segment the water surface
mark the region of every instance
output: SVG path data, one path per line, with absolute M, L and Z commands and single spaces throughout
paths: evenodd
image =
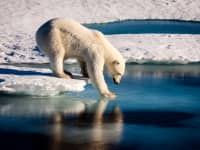
M 124 149 L 147 150 L 145 149 L 164 150 L 195 150 L 200 149 L 200 64 L 189 65 L 127 65 L 126 73 L 120 85 L 113 84 L 111 79 L 106 75 L 106 80 L 111 90 L 119 96 L 114 100 L 99 99 L 96 91 L 91 85 L 87 85 L 86 90 L 80 93 L 76 93 L 68 92 L 63 95 L 52 97 L 41 97 L 0 95 L 0 145 L 1 149 L 51 149 L 55 150 L 68 149 Z M 79 71 L 76 65 L 71 65 L 71 70 Z
M 152 34 L 150 33 L 159 34 L 163 33 L 166 34 L 200 34 L 200 22 L 190 21 L 169 20 L 168 20 L 129 20 L 125 21 L 119 21 L 107 23 L 95 24 L 86 24 L 86 26 L 92 29 L 96 29 L 106 34 L 148 34 L 146 33 Z

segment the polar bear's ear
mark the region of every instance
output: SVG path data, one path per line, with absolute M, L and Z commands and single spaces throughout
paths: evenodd
M 120 61 L 115 60 L 112 62 L 112 64 L 117 65 L 121 64 L 118 62 Z

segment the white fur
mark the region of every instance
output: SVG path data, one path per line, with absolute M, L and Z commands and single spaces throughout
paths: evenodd
M 36 34 L 36 40 L 38 47 L 42 50 L 49 56 L 51 65 L 53 72 L 56 76 L 69 79 L 71 75 L 64 73 L 63 67 L 63 63 L 65 59 L 72 58 L 76 58 L 79 62 L 81 67 L 81 71 L 84 77 L 89 75 L 93 84 L 98 90 L 100 95 L 108 97 L 114 97 L 115 95 L 109 91 L 104 79 L 103 73 L 104 65 L 106 66 L 111 77 L 114 79 L 115 83 L 119 83 L 124 72 L 125 67 L 125 63 L 121 55 L 106 39 L 101 32 L 95 30 L 91 30 L 72 20 L 66 19 L 52 19 L 46 23 L 41 26 L 38 30 Z

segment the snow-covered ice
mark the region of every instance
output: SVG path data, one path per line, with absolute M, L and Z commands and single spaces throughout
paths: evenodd
M 112 35 L 106 36 L 111 43 L 117 48 L 118 48 L 126 60 L 127 62 L 131 62 L 142 63 L 155 61 L 156 62 L 183 63 L 200 62 L 200 35 L 182 34 L 171 34 L 173 35 L 167 34 L 127 34 L 125 35 Z M 34 38 L 27 40 L 19 40 L 18 43 L 19 47 L 13 48 L 13 44 L 17 41 L 16 39 L 9 43 L 8 44 L 6 49 L 0 53 L 0 62 L 3 63 L 45 63 L 49 62 L 48 58 L 38 50 L 35 46 L 34 42 Z M 71 59 L 65 62 L 69 63 L 74 63 L 75 61 Z
M 117 47 L 120 51 L 126 60 L 128 62 L 145 63 L 149 62 L 172 63 L 179 63 L 183 64 L 191 62 L 200 62 L 200 35 L 185 35 L 175 34 L 171 35 L 167 34 L 153 34 L 155 35 L 147 34 L 137 34 L 133 35 L 114 35 L 108 36 L 108 38 L 115 47 Z
M 135 19 L 166 19 L 189 20 L 200 20 L 200 4 L 199 0 L 142 0 L 126 0 L 126 2 L 119 0 L 69 0 L 65 1 L 61 0 L 45 0 L 41 1 L 37 0 L 31 0 L 27 1 L 21 0 L 7 0 L 0 2 L 0 15 L 1 19 L 0 24 L 1 24 L 0 29 L 4 29 L 4 33 L 6 28 L 8 33 L 12 33 L 13 31 L 18 32 L 30 33 L 34 32 L 37 27 L 43 23 L 51 18 L 58 17 L 65 17 L 72 18 L 82 23 L 97 23 L 120 20 Z
M 69 80 L 58 78 L 51 76 L 51 72 L 50 69 L 43 69 L 24 67 L 18 67 L 6 65 L 0 65 L 0 92 L 2 92 L 10 94 L 21 94 L 25 95 L 46 96 L 53 96 L 68 91 L 83 91 L 86 83 L 84 80 L 77 80 L 71 79 Z

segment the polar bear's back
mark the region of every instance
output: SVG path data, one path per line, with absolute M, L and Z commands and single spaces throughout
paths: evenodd
M 65 48 L 74 43 L 72 42 L 79 43 L 80 45 L 84 44 L 84 46 L 89 47 L 90 47 L 90 44 L 95 42 L 94 35 L 93 31 L 87 28 L 75 21 L 71 19 L 56 18 L 56 19 L 49 20 L 49 21 L 45 23 L 40 27 L 36 33 L 36 40 L 38 47 L 44 51 L 49 48 L 46 47 L 46 45 L 51 45 L 52 41 L 61 42 Z
M 62 33 L 66 35 L 66 34 L 70 34 L 77 37 L 79 39 L 90 39 L 92 36 L 91 30 L 90 30 L 77 22 L 71 19 L 60 18 L 56 18 L 56 19 L 49 20 L 49 21 L 45 23 L 38 29 L 37 33 L 43 33 L 45 37 L 48 33 L 55 29 L 59 30 Z
M 74 35 L 78 36 L 78 37 L 82 35 L 86 35 L 91 31 L 89 30 L 85 27 L 83 26 L 79 23 L 71 19 L 57 18 L 59 19 L 54 19 L 49 22 L 51 22 L 51 26 L 54 28 L 57 28 L 64 32 L 67 31 L 65 32 L 69 32 L 73 34 Z

